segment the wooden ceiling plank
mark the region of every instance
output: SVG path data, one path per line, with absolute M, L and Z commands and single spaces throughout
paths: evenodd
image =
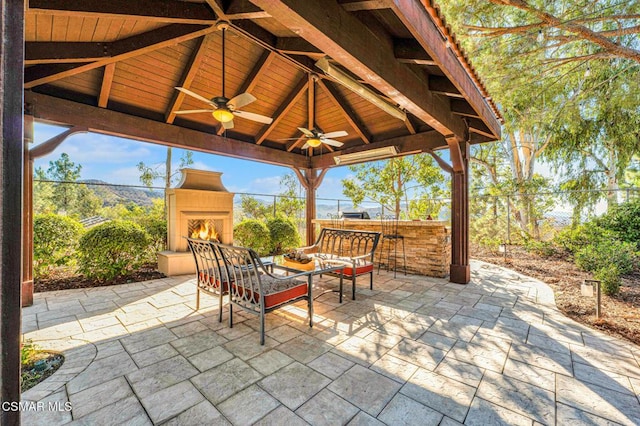
M 215 31 L 215 26 L 208 26 L 177 24 L 172 24 L 112 43 L 109 49 L 112 56 L 93 62 L 72 67 L 52 67 L 48 65 L 41 65 L 25 68 L 25 88 L 29 89 L 42 84 L 48 83 L 116 62 L 127 59 L 202 36 Z
M 346 10 L 350 12 L 366 10 L 375 10 L 389 8 L 388 1 L 386 0 L 371 0 L 363 1 L 355 0 L 353 1 L 345 1 L 341 2 L 341 6 Z
M 483 136 L 491 138 L 493 136 L 487 126 L 480 119 L 468 117 L 467 121 L 469 125 L 469 131 Z
M 325 168 L 336 167 L 334 157 L 345 154 L 366 151 L 377 148 L 381 148 L 389 146 L 395 146 L 400 154 L 400 156 L 413 154 L 441 149 L 448 146 L 444 137 L 437 131 L 425 132 L 388 139 L 371 143 L 371 144 L 340 150 L 333 153 L 314 157 L 311 161 L 312 168 Z
M 318 83 L 328 97 L 339 110 L 346 119 L 349 124 L 356 132 L 360 138 L 365 144 L 369 144 L 371 141 L 371 136 L 360 119 L 356 115 L 354 111 L 349 106 L 347 102 L 338 90 L 331 82 L 320 79 Z
M 111 90 L 116 64 L 112 63 L 105 66 L 104 71 L 98 102 L 98 106 L 102 108 L 106 108 L 108 104 L 109 97 Z
M 305 91 L 308 85 L 308 81 L 305 75 L 299 82 L 298 82 L 293 90 L 289 94 L 274 114 L 272 123 L 263 127 L 260 133 L 255 138 L 255 144 L 260 145 L 273 130 L 287 113 L 288 113 Z
M 307 112 L 308 118 L 307 120 L 308 124 L 308 129 L 314 129 L 316 124 L 315 95 L 315 80 L 318 79 L 316 75 L 310 74 L 308 76 L 308 84 L 307 86 L 308 94 L 307 98 L 308 102 Z
M 276 54 L 272 51 L 266 50 L 258 60 L 238 91 L 239 94 L 253 91 L 259 81 L 275 58 Z M 221 135 L 225 131 L 224 127 L 220 126 L 217 131 L 217 135 Z
M 61 124 L 86 127 L 89 131 L 191 150 L 243 159 L 253 160 L 275 165 L 305 168 L 309 168 L 309 161 L 305 156 L 237 140 L 208 133 L 185 128 L 161 122 L 127 114 L 27 91 L 25 95 L 25 102 L 32 110 L 35 118 Z
M 391 96 L 398 105 L 414 115 L 444 135 L 455 134 L 463 138 L 466 130 L 463 121 L 451 114 L 446 99 L 441 98 L 429 91 L 426 79 L 421 78 L 405 65 L 395 59 L 391 40 L 380 40 L 376 34 L 337 3 L 327 2 L 311 2 L 304 0 L 250 0 L 256 5 L 269 13 L 282 24 L 323 51 L 331 54 L 332 58 L 363 79 L 381 92 Z
M 110 43 L 76 42 L 25 42 L 25 65 L 60 63 L 69 63 L 88 62 L 100 60 L 110 56 L 108 51 Z
M 442 34 L 430 15 L 425 6 L 420 0 L 395 0 L 388 3 L 396 15 L 429 55 L 437 62 L 442 70 L 449 79 L 459 90 L 469 102 L 472 107 L 479 113 L 480 117 L 498 140 L 501 134 L 501 128 L 497 118 L 462 62 L 451 49 L 449 49 L 446 42 L 452 43 L 452 40 L 443 40 Z M 464 140 L 464 135 L 456 134 Z
M 401 62 L 422 65 L 439 65 L 425 51 L 418 41 L 412 38 L 410 39 L 394 39 L 394 54 L 396 59 Z
M 196 45 L 193 50 L 192 54 L 183 70 L 183 74 L 176 86 L 189 89 L 202 63 L 206 50 L 212 39 L 212 35 L 207 35 L 197 40 Z M 176 116 L 175 112 L 180 108 L 186 95 L 182 92 L 174 89 L 165 116 L 165 122 L 170 124 L 174 121 Z
M 217 19 L 210 8 L 206 4 L 173 0 L 112 1 L 96 0 L 85 0 L 81 1 L 71 0 L 29 0 L 27 14 L 43 14 L 57 16 L 75 16 L 100 18 L 101 17 L 114 17 L 126 19 L 130 18 L 169 23 L 196 24 L 213 25 Z

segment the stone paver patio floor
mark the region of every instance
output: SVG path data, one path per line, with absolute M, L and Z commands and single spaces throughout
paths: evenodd
M 455 285 L 443 279 L 386 274 L 376 275 L 373 292 L 366 289 L 367 277 L 361 278 L 356 301 L 347 300 L 340 306 L 335 293 L 326 294 L 315 300 L 315 327 L 309 329 L 304 302 L 267 315 L 266 346 L 259 346 L 258 317 L 236 311 L 234 328 L 227 328 L 227 309 L 220 324 L 215 299 L 203 295 L 200 311 L 194 311 L 195 297 L 194 276 L 184 276 L 118 286 L 36 294 L 34 306 L 23 309 L 23 334 L 43 347 L 62 351 L 67 359 L 60 370 L 44 382 L 23 394 L 23 400 L 42 402 L 40 410 L 21 413 L 25 425 L 92 424 L 162 424 L 173 425 L 232 424 L 394 425 L 583 424 L 640 424 L 640 353 L 638 347 L 577 324 L 557 311 L 550 288 L 538 281 L 493 265 L 473 261 L 471 284 Z M 336 278 L 322 278 L 320 285 L 336 286 Z M 64 402 L 71 404 L 71 411 L 64 411 Z

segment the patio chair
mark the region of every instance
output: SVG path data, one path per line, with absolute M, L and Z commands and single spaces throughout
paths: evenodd
M 252 249 L 241 247 L 212 243 L 218 250 L 223 267 L 224 281 L 231 283 L 229 291 L 229 326 L 233 328 L 233 306 L 237 306 L 245 311 L 259 315 L 260 319 L 260 344 L 265 345 L 265 314 L 286 305 L 302 300 L 307 299 L 310 328 L 312 324 L 312 302 L 308 295 L 308 288 L 307 273 L 296 274 L 284 277 L 273 275 L 266 269 L 259 257 Z M 305 277 L 304 281 L 299 279 Z
M 196 310 L 199 310 L 200 304 L 200 291 L 218 298 L 219 302 L 219 322 L 222 322 L 223 296 L 228 294 L 229 288 L 226 276 L 220 269 L 219 256 L 217 249 L 211 241 L 192 238 L 187 238 L 188 245 L 194 257 L 196 268 L 197 280 L 196 303 Z

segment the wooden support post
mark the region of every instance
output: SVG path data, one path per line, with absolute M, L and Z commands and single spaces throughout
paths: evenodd
M 466 284 L 470 281 L 469 250 L 469 237 L 468 233 L 469 227 L 468 202 L 468 173 L 469 151 L 469 143 L 462 141 L 457 141 L 457 146 L 452 149 L 452 157 L 457 153 L 460 154 L 457 159 L 452 158 L 453 165 L 454 172 L 452 174 L 452 201 L 451 210 L 452 244 L 450 274 L 450 281 L 455 283 Z M 454 145 L 447 139 L 450 146 Z
M 24 163 L 23 190 L 23 236 L 22 295 L 22 307 L 31 306 L 33 302 L 34 285 L 33 278 L 33 172 L 34 162 L 29 153 L 29 144 L 33 142 L 34 129 L 33 122 L 33 116 L 29 115 L 24 115 L 24 155 L 23 159 Z
M 311 245 L 315 243 L 315 229 L 313 225 L 313 221 L 316 217 L 316 190 L 320 185 L 328 169 L 305 169 L 301 170 L 294 167 L 294 171 L 306 191 L 306 212 L 305 216 L 306 220 L 306 239 L 307 245 Z
M 0 0 L 0 103 L 0 233 L 0 384 L 2 405 L 20 402 L 20 358 L 22 255 L 22 184 L 24 149 L 23 133 L 24 37 L 24 12 L 27 2 L 18 0 Z M 20 411 L 1 409 L 0 414 L 0 423 L 4 426 L 20 425 Z

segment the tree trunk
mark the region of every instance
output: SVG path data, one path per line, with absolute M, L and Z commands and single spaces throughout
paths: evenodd
M 165 177 L 165 186 L 166 188 L 170 188 L 171 184 L 171 175 L 172 175 L 171 171 L 172 151 L 172 147 L 168 147 L 167 150 L 166 160 L 165 165 L 166 170 Z

